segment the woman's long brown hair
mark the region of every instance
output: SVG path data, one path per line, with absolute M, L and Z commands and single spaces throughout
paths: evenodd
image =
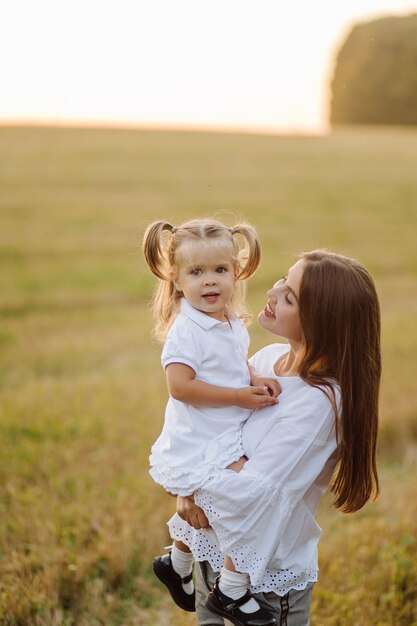
M 332 489 L 335 496 L 334 505 L 344 512 L 354 512 L 361 508 L 373 495 L 378 496 L 379 486 L 376 464 L 379 389 L 381 372 L 380 337 L 380 310 L 374 283 L 368 271 L 358 261 L 342 256 L 319 250 L 301 255 L 305 262 L 299 297 L 300 319 L 305 339 L 305 351 L 299 366 L 300 376 L 313 386 L 324 386 L 330 391 L 334 380 L 340 385 L 342 410 L 341 420 L 336 419 L 336 430 L 339 447 L 339 465 Z

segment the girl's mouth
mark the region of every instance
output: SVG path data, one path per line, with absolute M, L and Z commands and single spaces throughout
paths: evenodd
M 268 302 L 264 309 L 264 315 L 269 318 L 274 318 L 276 317 L 269 304 Z
M 207 302 L 212 303 L 216 302 L 220 294 L 216 292 L 209 292 L 211 293 L 203 294 L 203 297 Z

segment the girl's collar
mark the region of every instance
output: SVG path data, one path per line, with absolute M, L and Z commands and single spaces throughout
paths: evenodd
M 187 301 L 185 297 L 182 297 L 180 303 L 180 313 L 185 316 L 194 321 L 198 325 L 205 330 L 209 330 L 217 325 L 228 324 L 230 327 L 232 323 L 237 317 L 229 311 L 227 311 L 228 320 L 222 321 L 218 320 L 202 312 L 195 308 Z

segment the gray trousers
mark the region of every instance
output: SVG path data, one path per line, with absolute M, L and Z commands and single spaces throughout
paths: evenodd
M 299 591 L 295 590 L 291 590 L 284 596 L 279 596 L 272 592 L 255 594 L 255 596 L 260 605 L 271 612 L 277 621 L 277 626 L 309 626 L 310 622 L 310 607 L 314 583 L 309 583 L 305 590 Z M 207 595 L 213 586 L 218 573 L 213 572 L 211 567 L 207 562 L 195 563 L 196 587 L 196 606 L 198 622 L 198 626 L 232 626 L 229 621 L 225 621 L 220 617 L 212 613 L 205 608 L 204 602 Z

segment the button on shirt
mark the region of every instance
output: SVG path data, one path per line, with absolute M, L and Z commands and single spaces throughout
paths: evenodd
M 241 426 L 251 414 L 250 410 L 235 406 L 215 407 L 199 407 L 190 405 L 170 397 L 166 409 L 164 426 L 160 436 L 152 448 L 150 460 L 152 478 L 174 494 L 187 495 L 192 493 L 217 469 L 225 467 L 243 454 L 241 439 Z M 247 362 L 249 335 L 241 320 L 231 316 L 228 321 L 222 322 L 194 308 L 183 297 L 180 307 L 180 311 L 169 332 L 162 353 L 161 360 L 164 368 L 173 363 L 181 363 L 193 368 L 197 379 L 213 385 L 234 388 L 250 386 L 250 378 Z

